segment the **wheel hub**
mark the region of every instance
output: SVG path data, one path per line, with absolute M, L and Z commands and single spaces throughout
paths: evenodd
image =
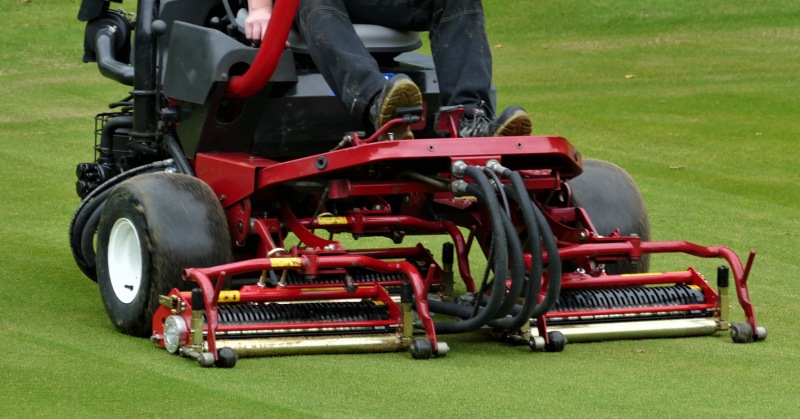
M 125 218 L 121 218 L 116 221 L 110 233 L 108 248 L 108 268 L 111 285 L 115 294 L 119 301 L 125 304 L 131 303 L 139 293 L 142 279 L 142 253 L 137 230 L 131 221 Z

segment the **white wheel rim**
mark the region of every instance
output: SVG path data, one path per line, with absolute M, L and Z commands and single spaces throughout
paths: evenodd
M 111 230 L 108 246 L 108 269 L 110 280 L 113 290 L 119 301 L 125 304 L 131 303 L 139 293 L 142 279 L 142 253 L 138 234 L 132 222 L 124 217 L 116 221 Z

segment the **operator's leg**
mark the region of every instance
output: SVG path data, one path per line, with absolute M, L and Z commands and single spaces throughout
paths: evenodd
M 354 117 L 361 118 L 366 115 L 370 100 L 383 89 L 386 80 L 380 71 L 377 63 L 370 55 L 357 35 L 350 20 L 344 0 L 301 0 L 298 11 L 297 21 L 299 29 L 307 44 L 311 57 L 334 92 L 342 101 Z
M 492 76 L 492 61 L 491 52 L 486 32 L 482 5 L 480 0 L 435 0 L 433 19 L 430 31 L 431 37 L 431 46 L 444 105 L 464 105 L 465 111 L 459 129 L 459 134 L 464 137 L 503 136 L 530 135 L 532 128 L 530 117 L 525 110 L 518 106 L 512 106 L 497 114 L 490 96 Z
M 483 10 L 480 0 L 436 0 L 434 5 L 433 20 L 430 30 L 431 49 L 437 70 L 443 106 L 464 105 L 468 112 L 484 103 L 493 115 L 493 104 L 489 93 L 492 79 L 492 58 L 485 27 Z
M 376 130 L 394 118 L 397 109 L 422 106 L 422 96 L 419 89 L 406 75 L 400 74 L 387 81 L 381 72 L 377 63 L 367 50 L 355 32 L 348 11 L 353 9 L 347 0 L 301 0 L 297 20 L 300 31 L 308 46 L 311 57 L 328 83 L 347 108 L 352 116 L 374 126 Z M 413 138 L 413 134 L 407 125 L 395 125 L 387 131 L 394 139 Z M 380 0 L 358 2 L 370 6 L 380 3 Z
M 446 106 L 464 105 L 465 112 L 460 129 L 460 135 L 465 137 L 480 136 L 498 136 L 530 135 L 532 123 L 526 111 L 518 106 L 509 107 L 496 116 L 490 92 L 492 77 L 492 58 L 485 27 L 483 8 L 480 0 L 345 0 L 352 22 L 359 23 L 371 23 L 404 30 L 429 31 L 432 51 L 440 89 L 441 105 Z

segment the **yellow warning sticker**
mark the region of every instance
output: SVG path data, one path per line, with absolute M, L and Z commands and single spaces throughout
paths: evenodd
M 219 295 L 218 302 L 222 303 L 226 303 L 239 302 L 240 300 L 240 291 L 221 291 Z
M 316 288 L 301 288 L 301 292 L 321 292 L 340 291 L 344 291 L 347 289 L 344 287 L 320 287 Z
M 346 217 L 336 216 L 329 216 L 325 217 L 319 217 L 317 220 L 320 225 L 344 225 L 348 224 Z
M 301 258 L 291 257 L 282 257 L 280 258 L 269 258 L 270 263 L 273 268 L 284 268 L 301 267 L 302 262 Z

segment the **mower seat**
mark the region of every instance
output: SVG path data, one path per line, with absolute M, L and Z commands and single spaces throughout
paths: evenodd
M 395 56 L 405 52 L 413 51 L 420 47 L 422 43 L 418 32 L 408 31 L 402 31 L 382 26 L 367 24 L 353 24 L 357 34 L 369 52 L 373 54 L 390 54 Z M 294 53 L 308 55 L 309 53 L 307 44 L 301 35 L 294 29 L 290 32 L 288 41 L 291 49 Z
M 183 117 L 177 127 L 178 138 L 187 156 L 193 157 L 200 152 L 243 152 L 271 159 L 291 159 L 329 150 L 341 141 L 343 133 L 354 131 L 372 131 L 360 118 L 353 118 L 333 92 L 312 61 L 306 44 L 297 32 L 290 33 L 290 47 L 284 53 L 267 86 L 255 95 L 244 100 L 226 100 L 225 93 L 230 78 L 244 72 L 256 56 L 257 49 L 238 40 L 213 27 L 208 27 L 189 10 L 209 7 L 218 0 L 163 0 L 161 17 L 167 24 L 168 29 L 159 42 L 161 60 L 164 64 L 161 77 L 164 94 L 179 103 Z M 419 34 L 372 25 L 355 25 L 356 31 L 385 74 L 405 73 L 420 87 L 427 104 L 425 119 L 432 120 L 438 108 L 439 92 L 432 57 L 412 51 L 423 45 Z M 430 130 L 420 135 L 433 136 L 434 132 Z M 239 13 L 236 21 L 243 20 L 243 13 Z

